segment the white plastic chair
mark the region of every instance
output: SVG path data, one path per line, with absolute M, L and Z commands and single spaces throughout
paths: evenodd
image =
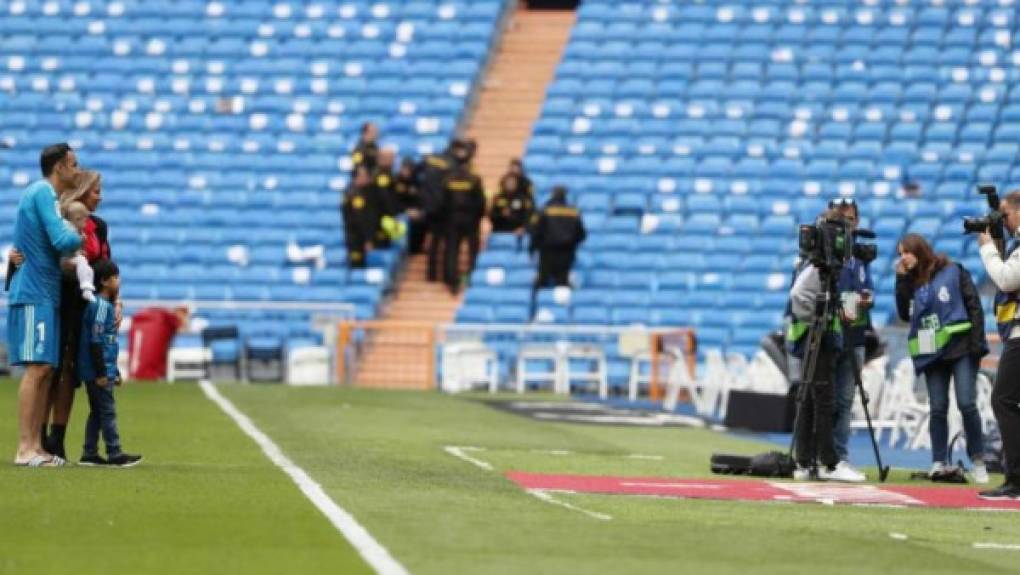
M 444 345 L 442 355 L 443 367 L 442 390 L 449 392 L 457 392 L 467 390 L 478 384 L 486 385 L 490 393 L 495 393 L 498 388 L 498 358 L 496 353 L 482 342 L 459 342 Z
M 989 377 L 985 374 L 979 372 L 977 379 L 977 404 L 982 422 L 982 430 L 986 434 L 998 429 L 998 425 L 995 419 L 994 413 L 992 409 L 992 402 L 991 398 L 993 385 Z
M 631 358 L 630 368 L 630 372 L 628 380 L 628 396 L 630 401 L 636 401 L 640 393 L 642 387 L 648 388 L 651 384 L 652 375 L 652 371 L 656 366 L 652 365 L 651 360 L 651 354 L 648 352 L 639 352 Z M 643 370 L 647 367 L 647 371 Z
M 706 369 L 704 377 L 698 382 L 701 389 L 701 400 L 702 410 L 698 411 L 707 417 L 718 417 L 721 421 L 726 416 L 729 393 L 732 387 L 732 380 L 728 366 L 720 349 L 707 349 L 706 354 Z
M 524 345 L 517 357 L 517 372 L 516 391 L 520 394 L 524 393 L 529 383 L 548 384 L 556 393 L 560 393 L 563 386 L 560 382 L 561 377 L 559 365 L 559 353 L 554 345 Z M 528 368 L 535 363 L 542 365 L 551 365 L 551 369 L 545 370 L 540 369 L 536 370 Z
M 566 387 L 561 392 L 569 394 L 571 385 L 575 383 L 593 383 L 597 386 L 599 397 L 603 399 L 608 398 L 608 384 L 607 365 L 604 351 L 600 346 L 583 344 L 571 344 L 565 347 L 561 361 L 564 374 L 563 380 Z M 575 370 L 573 365 L 578 362 L 585 363 L 594 362 L 594 370 L 583 369 Z
M 287 355 L 287 383 L 291 385 L 329 385 L 332 380 L 332 355 L 329 348 L 324 346 L 307 346 L 290 349 Z
M 750 388 L 763 393 L 786 394 L 789 389 L 789 383 L 786 375 L 769 356 L 764 350 L 758 350 L 744 371 L 750 382 Z
M 909 358 L 904 358 L 896 367 L 889 390 L 889 401 L 883 401 L 883 409 L 895 423 L 892 425 L 889 440 L 889 446 L 896 446 L 902 434 L 906 439 L 906 443 L 910 448 L 917 449 L 921 448 L 927 436 L 927 424 L 930 413 L 928 405 L 918 400 L 914 390 L 914 386 L 916 379 L 912 362 Z
M 204 347 L 172 347 L 167 353 L 167 381 L 172 382 L 179 380 L 200 380 L 206 377 L 206 366 L 212 359 L 212 350 Z
M 683 349 L 668 347 L 661 352 L 672 358 L 672 365 L 666 377 L 666 391 L 663 403 L 664 410 L 671 412 L 675 410 L 681 392 L 686 391 L 691 399 L 697 413 L 702 413 L 702 404 L 701 395 L 696 382 L 691 376 Z

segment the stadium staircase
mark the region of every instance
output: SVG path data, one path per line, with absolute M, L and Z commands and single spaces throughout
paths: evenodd
M 468 135 L 477 139 L 480 145 L 475 167 L 484 178 L 487 190 L 493 195 L 498 189 L 498 179 L 506 170 L 509 158 L 522 156 L 534 122 L 538 119 L 548 84 L 554 79 L 555 71 L 575 20 L 575 11 L 544 11 L 528 10 L 522 6 L 516 11 L 503 38 L 487 76 L 483 81 L 480 99 L 467 131 Z
M 547 85 L 551 81 L 575 19 L 573 11 L 530 11 L 521 4 L 511 15 L 502 37 L 492 56 L 486 77 L 481 80 L 481 95 L 464 133 L 478 140 L 479 150 L 476 166 L 490 195 L 497 189 L 499 177 L 505 172 L 509 157 L 521 157 L 533 123 L 539 116 Z M 397 282 L 394 296 L 384 307 L 379 320 L 371 323 L 371 346 L 362 358 L 355 378 L 359 385 L 371 387 L 400 388 L 431 387 L 430 359 L 434 342 L 430 340 L 437 324 L 453 321 L 464 296 L 452 296 L 443 284 L 426 281 L 427 257 L 422 254 L 409 257 L 402 276 Z M 466 265 L 467 251 L 462 248 L 462 267 Z M 486 220 L 483 233 L 489 228 Z

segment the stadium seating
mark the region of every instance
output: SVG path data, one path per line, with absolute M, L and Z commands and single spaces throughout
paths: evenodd
M 99 214 L 109 221 L 114 255 L 122 270 L 125 299 L 351 303 L 360 318 L 372 317 L 401 259 L 400 246 L 370 253 L 367 269 L 347 272 L 339 200 L 350 170 L 348 155 L 363 121 L 379 122 L 384 144 L 396 147 L 400 155 L 416 156 L 445 146 L 474 87 L 506 3 L 501 0 L 336 1 L 315 2 L 82 0 L 12 1 L 0 3 L 0 184 L 7 190 L 0 211 L 0 245 L 9 244 L 18 191 L 38 176 L 38 153 L 44 145 L 67 140 L 79 151 L 80 164 L 103 172 L 104 195 Z M 246 335 L 315 339 L 307 313 L 200 311 L 213 324 L 238 324 Z
M 567 304 L 539 297 L 535 321 L 696 326 L 701 345 L 750 353 L 765 331 L 779 326 L 796 251 L 796 224 L 812 221 L 832 197 L 852 197 L 861 201 L 863 223 L 879 232 L 880 257 L 871 267 L 878 291 L 875 319 L 880 326 L 894 313 L 892 264 L 897 237 L 910 230 L 927 235 L 937 248 L 964 262 L 980 281 L 983 274 L 972 238 L 963 238 L 959 215 L 984 213 L 985 205 L 973 190 L 979 180 L 1006 186 L 1020 179 L 1017 136 L 1020 132 L 1020 53 L 1011 45 L 1018 27 L 1013 1 L 824 2 L 710 0 L 694 3 L 587 1 L 579 8 L 579 18 L 530 140 L 525 162 L 539 190 L 566 183 L 584 215 L 590 238 L 580 251 L 574 275 L 575 293 Z M 534 266 L 509 238 L 494 237 L 483 254 L 458 320 L 475 321 L 494 316 L 531 281 Z M 920 198 L 904 193 L 905 184 L 919 185 Z

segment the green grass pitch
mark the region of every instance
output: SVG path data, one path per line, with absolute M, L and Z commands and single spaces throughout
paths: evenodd
M 1020 522 L 1014 513 L 683 500 L 613 495 L 556 495 L 564 503 L 613 517 L 608 522 L 536 499 L 502 476 L 507 471 L 706 478 L 708 457 L 712 451 L 760 452 L 763 446 L 705 430 L 604 427 L 535 422 L 481 405 L 474 397 L 332 388 L 289 388 L 281 386 L 221 386 L 221 391 L 413 573 L 847 573 L 1017 573 L 1020 551 L 974 549 L 974 541 L 1020 545 Z M 193 384 L 126 386 L 117 391 L 124 447 L 144 453 L 146 461 L 135 469 L 23 469 L 0 463 L 0 573 L 370 573 L 358 554 L 254 443 Z M 4 381 L 0 387 L 0 436 L 11 460 L 14 452 L 16 384 Z M 78 457 L 87 406 L 80 393 L 67 443 L 72 461 Z M 443 451 L 447 445 L 472 445 L 485 450 L 471 453 L 495 467 L 486 471 Z M 658 459 L 630 459 L 633 454 L 662 456 Z

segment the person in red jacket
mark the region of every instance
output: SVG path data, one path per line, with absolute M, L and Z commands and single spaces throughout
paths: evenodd
M 190 311 L 186 307 L 179 307 L 173 310 L 158 308 L 146 308 L 136 313 L 132 318 L 128 342 L 129 360 L 129 378 L 133 380 L 161 380 L 166 378 L 168 350 L 177 331 L 188 325 Z

